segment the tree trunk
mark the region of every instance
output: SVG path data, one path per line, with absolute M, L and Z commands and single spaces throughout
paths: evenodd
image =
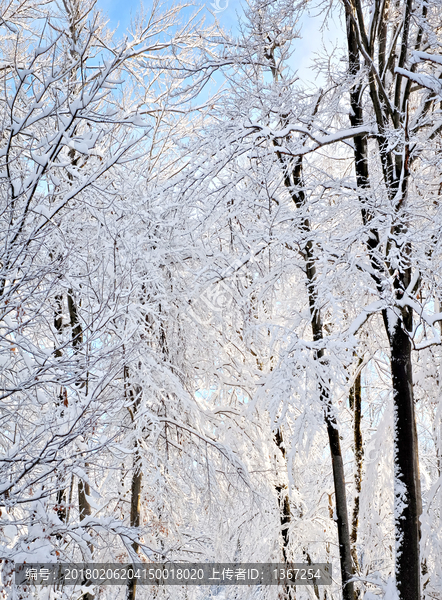
M 326 415 L 326 422 L 331 454 L 334 484 L 336 504 L 336 522 L 338 530 L 338 535 L 340 555 L 340 563 L 341 571 L 343 600 L 354 600 L 354 583 L 349 581 L 353 575 L 353 568 L 351 552 L 349 524 L 348 518 L 344 468 L 340 444 L 339 432 L 334 418 Z
M 291 520 L 291 515 L 290 502 L 288 490 L 286 485 L 278 484 L 275 487 L 277 493 L 279 509 L 281 531 L 282 543 L 282 550 L 283 562 L 287 564 L 290 562 L 289 555 L 289 540 L 290 542 L 289 528 Z M 279 427 L 275 434 L 275 442 L 285 461 L 286 453 L 283 441 L 282 433 Z M 289 600 L 294 600 L 295 598 L 296 586 L 285 585 L 283 589 L 283 597 Z
M 131 527 L 138 528 L 140 527 L 141 519 L 141 499 L 142 477 L 142 473 L 138 448 L 138 443 L 135 441 L 134 470 L 131 483 L 131 502 L 130 523 Z M 137 581 L 134 579 L 129 580 L 127 588 L 127 600 L 135 600 L 136 596 Z M 138 554 L 139 550 L 139 544 L 135 541 L 132 546 L 135 553 Z
M 362 409 L 361 376 L 362 371 L 360 369 L 362 362 L 360 358 L 358 366 L 358 371 L 353 385 L 350 391 L 349 398 L 350 409 L 353 411 L 354 421 L 354 447 L 355 469 L 354 479 L 355 481 L 355 494 L 352 519 L 351 537 L 350 535 L 352 549 L 351 549 L 353 561 L 356 569 L 359 571 L 359 564 L 356 546 L 358 532 L 359 512 L 362 477 L 363 455 L 363 444 L 361 427 Z
M 69 288 L 67 296 L 68 309 L 70 317 L 72 343 L 75 355 L 77 353 L 83 344 L 83 333 L 78 314 L 77 304 L 73 295 L 73 291 Z M 88 483 L 81 480 L 78 481 L 78 497 L 80 521 L 92 514 L 91 507 L 87 499 L 90 494 L 90 487 Z M 79 378 L 75 384 L 78 389 L 85 388 L 87 394 L 87 381 Z M 93 552 L 93 548 L 92 544 L 88 544 L 92 554 Z M 88 464 L 85 464 L 85 469 L 87 469 Z
M 88 483 L 80 479 L 78 482 L 78 492 L 79 514 L 80 522 L 92 514 L 91 507 L 87 499 L 90 494 L 90 487 Z M 83 600 L 94 600 L 94 595 L 88 592 L 81 594 L 80 599 Z M 88 542 L 88 547 L 90 551 L 91 555 L 93 555 L 94 549 L 92 542 Z M 82 585 L 86 586 L 90 585 L 90 581 L 86 578 L 82 580 Z
M 64 523 L 66 523 L 68 509 L 66 500 L 67 500 L 66 488 L 58 489 L 56 496 L 56 510 L 58 518 Z M 63 295 L 57 295 L 55 298 L 55 305 L 54 326 L 61 340 L 61 336 L 63 328 L 63 321 L 62 317 L 63 309 Z M 68 406 L 67 389 L 61 386 L 56 404 L 60 411 L 60 417 L 63 417 L 64 413 L 63 406 Z M 54 354 L 57 357 L 62 357 L 62 351 L 58 348 L 56 348 Z M 57 534 L 57 539 L 61 539 L 63 537 L 59 534 Z
M 78 313 L 78 308 L 73 294 L 73 290 L 69 289 L 67 295 L 67 302 L 70 321 L 72 345 L 74 351 L 74 355 L 78 353 L 83 343 L 83 333 Z M 90 496 L 90 485 L 85 481 L 79 478 L 78 485 L 78 498 L 79 516 L 80 522 L 92 514 L 91 507 L 87 497 Z M 79 377 L 75 383 L 78 390 L 85 388 L 87 394 L 87 381 Z M 94 595 L 90 593 L 84 593 L 80 598 L 83 600 L 94 600 Z M 87 544 L 92 557 L 94 552 L 94 547 L 90 540 Z M 81 584 L 86 586 L 90 585 L 90 581 L 85 578 Z M 85 470 L 87 471 L 88 464 L 84 463 Z
M 81 479 L 79 479 L 78 484 L 78 493 L 79 511 L 79 515 L 80 521 L 84 520 L 84 519 L 92 514 L 91 507 L 87 499 L 87 496 L 90 496 L 90 488 L 89 484 Z
M 131 484 L 130 515 L 130 527 L 139 529 L 141 522 L 141 501 L 142 479 L 142 466 L 139 446 L 139 442 L 136 438 L 134 442 L 133 469 Z M 135 418 L 141 399 L 141 388 L 138 386 L 132 387 L 128 381 L 129 377 L 129 367 L 124 367 L 125 389 L 125 394 L 128 395 L 133 402 L 129 410 L 134 428 L 135 428 Z M 126 596 L 127 600 L 136 600 L 137 580 L 134 578 L 128 580 L 126 591 Z M 139 550 L 139 543 L 135 540 L 132 545 L 134 551 L 138 556 Z
M 388 319 L 396 321 L 390 331 L 391 368 L 393 387 L 394 419 L 394 467 L 396 550 L 396 577 L 398 590 L 401 600 L 419 600 L 421 596 L 420 583 L 420 525 L 419 518 L 422 511 L 418 459 L 418 448 L 414 406 L 411 353 L 411 343 L 402 321 L 390 312 L 384 316 L 388 327 Z

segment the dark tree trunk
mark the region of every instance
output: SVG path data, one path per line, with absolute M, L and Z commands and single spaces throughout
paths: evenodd
M 57 490 L 56 501 L 56 510 L 58 518 L 64 523 L 66 523 L 68 510 L 66 489 L 65 488 Z M 62 316 L 63 310 L 63 295 L 57 295 L 55 298 L 55 305 L 54 326 L 61 339 L 61 336 L 63 328 L 63 320 Z M 60 408 L 60 416 L 63 417 L 64 413 L 64 407 L 68 406 L 67 392 L 66 388 L 61 387 L 58 396 L 57 403 L 57 407 Z M 57 347 L 54 353 L 56 357 L 62 357 L 62 351 Z M 59 534 L 57 534 L 57 539 L 61 539 L 63 537 Z
M 80 479 L 78 482 L 78 494 L 79 512 L 80 522 L 92 514 L 91 507 L 87 499 L 90 494 L 90 487 L 88 483 Z M 94 595 L 88 592 L 87 592 L 80 595 L 81 600 L 94 600 Z M 92 556 L 93 554 L 94 548 L 91 542 L 88 542 L 88 546 Z M 91 585 L 89 580 L 85 578 L 82 582 L 82 585 L 88 586 Z
M 355 479 L 355 494 L 352 518 L 351 538 L 352 552 L 352 556 L 356 569 L 359 570 L 359 564 L 356 546 L 358 532 L 359 514 L 360 498 L 362 478 L 363 454 L 363 445 L 361 425 L 362 411 L 361 374 L 360 366 L 362 362 L 361 358 L 358 367 L 358 372 L 350 392 L 349 398 L 350 408 L 353 412 L 354 420 L 354 446 L 355 468 L 354 481 Z
M 88 496 L 90 496 L 90 487 L 88 483 L 80 479 L 78 482 L 78 491 L 79 511 L 80 521 L 84 520 L 84 518 L 92 515 L 91 507 L 87 499 Z
M 282 543 L 282 550 L 283 560 L 286 564 L 290 562 L 289 551 L 290 534 L 289 529 L 291 519 L 290 501 L 287 486 L 278 484 L 275 488 L 277 493 L 279 509 Z M 282 433 L 279 427 L 275 434 L 275 442 L 285 461 L 286 455 L 286 451 L 284 446 Z M 295 600 L 295 586 L 286 585 L 283 589 L 283 595 L 288 600 Z
M 79 317 L 77 303 L 74 297 L 72 289 L 69 289 L 67 295 L 67 302 L 70 321 L 72 345 L 74 351 L 74 355 L 78 353 L 83 343 L 83 333 Z M 90 485 L 85 481 L 79 479 L 78 484 L 78 498 L 79 516 L 80 522 L 93 513 L 88 499 L 90 495 Z M 86 388 L 87 394 L 87 381 L 79 375 L 75 383 L 78 389 Z M 79 597 L 83 600 L 94 600 L 94 595 L 88 592 Z M 87 545 L 90 551 L 93 556 L 94 548 L 93 543 L 89 541 Z M 89 579 L 84 579 L 82 584 L 86 586 L 91 585 Z M 85 469 L 86 471 L 88 466 L 86 462 Z
M 343 600 L 354 600 L 354 586 L 353 582 L 349 582 L 353 575 L 353 568 L 351 552 L 349 524 L 348 519 L 347 505 L 344 468 L 340 444 L 339 432 L 334 418 L 326 415 L 326 423 L 332 462 L 334 484 L 336 505 L 336 522 L 338 530 L 338 537 L 339 545 Z
M 396 539 L 401 541 L 396 553 L 396 577 L 398 590 L 401 600 L 419 600 L 421 596 L 420 583 L 420 526 L 421 502 L 417 436 L 415 420 L 412 374 L 411 345 L 408 333 L 405 329 L 402 319 L 397 318 L 397 322 L 390 330 L 391 371 L 393 384 L 394 424 L 395 437 L 394 442 L 395 521 Z M 390 319 L 395 317 L 390 313 Z
M 70 288 L 67 295 L 67 301 L 70 320 L 72 344 L 75 354 L 78 353 L 83 343 L 83 333 L 79 317 L 77 304 L 73 295 L 73 292 Z M 78 496 L 80 520 L 81 521 L 86 517 L 92 515 L 92 510 L 87 498 L 90 494 L 90 487 L 88 483 L 81 480 L 78 481 Z M 87 394 L 87 382 L 88 381 L 79 376 L 76 382 L 76 387 L 79 389 L 85 388 Z M 89 547 L 93 554 L 93 547 L 90 543 Z M 85 469 L 89 466 L 85 463 Z
M 130 523 L 131 527 L 136 528 L 140 528 L 141 518 L 141 499 L 142 477 L 141 463 L 139 453 L 138 442 L 135 442 L 134 455 L 134 469 L 131 484 L 131 500 Z M 128 581 L 127 592 L 127 600 L 135 600 L 136 596 L 137 582 L 135 578 Z M 137 555 L 139 551 L 139 544 L 135 541 L 132 545 L 134 551 Z
M 135 442 L 134 467 L 131 484 L 131 502 L 130 523 L 131 527 L 138 528 L 140 527 L 141 499 L 142 475 L 140 456 L 139 455 L 138 442 Z M 133 542 L 133 551 L 138 554 L 139 550 L 139 543 Z
M 139 529 L 141 522 L 141 502 L 142 480 L 142 464 L 140 452 L 140 447 L 138 439 L 134 440 L 133 470 L 131 482 L 130 517 L 130 527 Z M 142 391 L 140 387 L 136 385 L 134 386 L 129 383 L 129 367 L 124 367 L 125 389 L 125 395 L 133 401 L 129 409 L 134 429 L 136 424 L 136 416 L 141 400 Z M 127 584 L 126 593 L 127 600 L 136 600 L 137 583 L 137 579 L 130 579 Z M 134 541 L 132 545 L 134 553 L 138 555 L 140 546 L 138 542 Z
M 353 571 L 344 472 L 339 433 L 328 388 L 321 382 L 319 386 L 320 400 L 323 407 L 331 454 L 336 503 L 336 521 L 338 533 L 343 600 L 354 600 L 354 584 L 350 581 L 353 576 Z M 320 342 L 323 338 L 323 329 L 321 315 L 318 305 L 316 282 L 316 264 L 312 239 L 310 221 L 306 211 L 300 227 L 308 241 L 301 250 L 305 265 L 307 295 L 310 309 L 313 340 Z M 302 156 L 297 158 L 294 163 L 285 159 L 281 152 L 276 149 L 276 154 L 283 170 L 284 183 L 297 209 L 305 212 L 306 206 L 304 189 Z M 278 70 L 272 49 L 266 48 L 266 58 L 270 61 L 273 79 L 277 81 L 281 74 Z M 321 349 L 315 353 L 315 360 L 324 362 L 324 351 Z M 312 114 L 312 118 L 317 113 L 320 100 L 320 95 Z M 283 115 L 281 121 L 283 127 L 287 125 L 287 117 Z M 276 148 L 281 144 L 275 139 L 273 142 Z
M 291 520 L 290 502 L 287 487 L 284 485 L 277 484 L 276 488 L 280 512 L 280 517 L 282 544 L 282 553 L 284 562 L 289 562 L 288 550 L 289 544 L 289 527 Z M 283 457 L 285 460 L 286 453 L 283 441 L 282 433 L 279 427 L 275 434 L 275 442 Z
M 72 341 L 73 347 L 76 352 L 81 348 L 83 341 L 83 333 L 79 318 L 77 304 L 74 298 L 73 294 L 73 290 L 69 289 L 67 296 L 68 307 L 70 318 L 71 331 Z

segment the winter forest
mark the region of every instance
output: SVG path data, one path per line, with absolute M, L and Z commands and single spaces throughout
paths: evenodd
M 9 600 L 442 600 L 442 4 L 441 0 L 244 0 L 229 30 L 209 6 L 145 1 L 125 31 L 115 31 L 94 0 L 0 0 L 0 599 Z M 327 586 L 105 586 L 16 586 L 13 571 L 16 563 L 167 563 L 332 563 L 333 583 Z M 308 83 L 297 76 L 305 16 L 311 13 L 335 31 L 336 43 L 326 47 L 317 37 Z

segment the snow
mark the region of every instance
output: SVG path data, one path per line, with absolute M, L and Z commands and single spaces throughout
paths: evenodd
M 47 206 L 42 205 L 38 205 L 32 210 L 38 214 L 40 214 L 47 218 L 48 219 L 50 219 L 51 213 Z
M 442 85 L 439 79 L 431 76 L 420 73 L 418 74 L 396 66 L 395 71 L 396 72 L 421 85 L 433 91 L 435 94 L 440 95 L 442 94 Z
M 370 316 L 374 314 L 379 312 L 384 309 L 386 304 L 385 301 L 379 300 L 366 306 L 363 310 L 352 322 L 348 330 L 347 335 L 350 337 L 356 335 L 356 334 L 366 322 Z
M 34 152 L 31 152 L 31 156 L 34 161 L 39 165 L 43 167 L 46 167 L 50 159 L 51 151 L 49 150 L 50 151 L 46 154 L 38 154 Z
M 442 55 L 438 54 L 433 54 L 421 51 L 418 51 L 414 50 L 412 56 L 412 62 L 417 63 L 415 62 L 428 61 L 433 62 L 437 64 L 442 65 Z
M 42 54 L 46 53 L 51 46 L 40 46 L 34 50 L 34 54 L 36 58 L 37 57 Z

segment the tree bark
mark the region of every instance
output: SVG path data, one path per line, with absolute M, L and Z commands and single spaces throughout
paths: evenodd
M 334 418 L 326 415 L 326 423 L 332 462 L 334 484 L 336 504 L 336 521 L 338 532 L 342 584 L 343 600 L 354 600 L 354 583 L 349 581 L 353 575 L 353 568 L 351 552 L 349 524 L 348 519 L 344 469 L 339 434 L 336 422 Z
M 141 522 L 141 501 L 142 479 L 142 467 L 140 451 L 138 439 L 135 439 L 134 443 L 133 466 L 133 470 L 131 482 L 130 517 L 130 527 L 139 529 Z M 136 415 L 141 399 L 141 388 L 138 386 L 133 387 L 128 381 L 129 377 L 129 367 L 124 367 L 125 389 L 125 394 L 133 401 L 129 410 L 134 428 Z M 127 600 L 136 600 L 137 580 L 134 578 L 128 580 L 126 591 L 126 596 Z M 140 546 L 138 542 L 134 541 L 132 545 L 134 553 L 138 555 Z
M 92 514 L 91 507 L 87 499 L 90 494 L 90 488 L 89 483 L 79 479 L 78 484 L 78 492 L 79 514 L 80 522 Z M 81 594 L 80 598 L 83 600 L 94 600 L 94 595 L 88 592 Z M 93 556 L 94 548 L 92 542 L 88 542 L 88 548 Z M 90 581 L 86 578 L 82 581 L 82 585 L 86 586 L 90 585 Z
M 358 371 L 353 385 L 350 391 L 349 400 L 350 408 L 353 412 L 354 420 L 354 446 L 355 468 L 354 481 L 355 479 L 355 496 L 352 517 L 351 538 L 351 549 L 353 561 L 356 569 L 359 571 L 359 564 L 356 545 L 358 532 L 359 514 L 361 488 L 362 478 L 363 454 L 363 445 L 361 425 L 362 411 L 361 372 L 360 368 L 362 359 L 359 360 Z
M 396 577 L 398 590 L 401 600 L 419 600 L 421 596 L 420 581 L 420 525 L 419 518 L 422 511 L 418 456 L 418 448 L 414 405 L 411 356 L 411 345 L 408 333 L 405 329 L 402 319 L 397 319 L 391 313 L 385 317 L 396 320 L 390 336 L 391 368 L 393 386 L 394 424 L 395 437 L 394 442 L 395 525 L 397 546 L 396 551 Z
M 64 523 L 66 523 L 68 509 L 66 500 L 67 500 L 66 488 L 58 489 L 56 496 L 56 510 L 58 518 Z M 58 335 L 61 336 L 63 328 L 62 316 L 63 310 L 63 295 L 57 295 L 55 298 L 55 306 L 54 325 Z M 60 416 L 63 417 L 64 413 L 63 407 L 68 405 L 67 391 L 65 387 L 61 387 L 58 395 L 58 399 L 56 404 L 60 409 Z M 62 357 L 62 351 L 58 348 L 56 348 L 54 354 L 57 357 Z M 61 539 L 63 537 L 59 534 L 57 534 L 57 539 Z
M 74 355 L 78 353 L 83 343 L 83 333 L 78 313 L 78 308 L 73 294 L 73 290 L 69 289 L 67 295 L 67 302 L 70 321 L 72 345 L 74 351 Z M 80 522 L 93 513 L 87 497 L 90 496 L 90 487 L 89 483 L 79 478 L 78 485 L 78 498 L 79 516 Z M 87 381 L 79 377 L 75 384 L 78 389 L 86 388 L 87 393 Z M 94 595 L 88 592 L 81 595 L 81 600 L 94 600 Z M 94 547 L 90 540 L 87 544 L 92 557 L 94 552 Z M 86 578 L 82 581 L 82 585 L 89 586 L 91 582 Z M 85 471 L 89 465 L 85 462 Z
M 139 528 L 141 521 L 141 500 L 142 478 L 141 462 L 139 454 L 138 443 L 137 440 L 134 445 L 134 469 L 131 484 L 131 501 L 130 522 L 130 526 L 134 528 Z M 137 580 L 134 578 L 128 581 L 127 592 L 127 600 L 136 600 Z M 139 545 L 135 540 L 132 546 L 134 551 L 137 555 L 139 551 Z
M 290 562 L 289 553 L 289 546 L 290 538 L 289 529 L 291 518 L 290 500 L 287 487 L 286 485 L 278 484 L 275 488 L 277 493 L 279 509 L 281 531 L 282 543 L 282 548 L 283 562 L 287 564 Z M 286 451 L 284 446 L 282 433 L 279 427 L 275 434 L 275 442 L 281 453 L 284 461 L 286 457 Z M 283 595 L 288 600 L 295 600 L 296 586 L 285 585 L 283 589 Z
M 282 553 L 284 562 L 288 563 L 289 561 L 288 549 L 289 545 L 289 527 L 291 520 L 290 502 L 288 493 L 287 486 L 278 484 L 276 488 L 280 510 L 281 535 L 282 537 Z M 281 453 L 285 460 L 286 452 L 283 443 L 282 433 L 279 427 L 275 435 L 275 442 L 281 452 Z
M 87 499 L 87 496 L 90 496 L 90 488 L 89 484 L 81 479 L 79 479 L 78 484 L 78 490 L 79 512 L 79 516 L 81 522 L 84 518 L 92 515 L 91 507 Z
M 67 299 L 71 330 L 72 343 L 74 350 L 74 355 L 78 352 L 83 343 L 83 333 L 78 314 L 78 307 L 73 295 L 73 291 L 68 289 Z M 91 507 L 87 499 L 90 494 L 90 487 L 88 483 L 81 480 L 78 481 L 78 494 L 80 521 L 92 514 Z M 86 387 L 86 393 L 87 391 L 87 381 L 79 378 L 76 382 L 76 386 L 80 389 Z M 91 554 L 94 546 L 90 545 Z M 87 468 L 87 463 L 84 468 Z

